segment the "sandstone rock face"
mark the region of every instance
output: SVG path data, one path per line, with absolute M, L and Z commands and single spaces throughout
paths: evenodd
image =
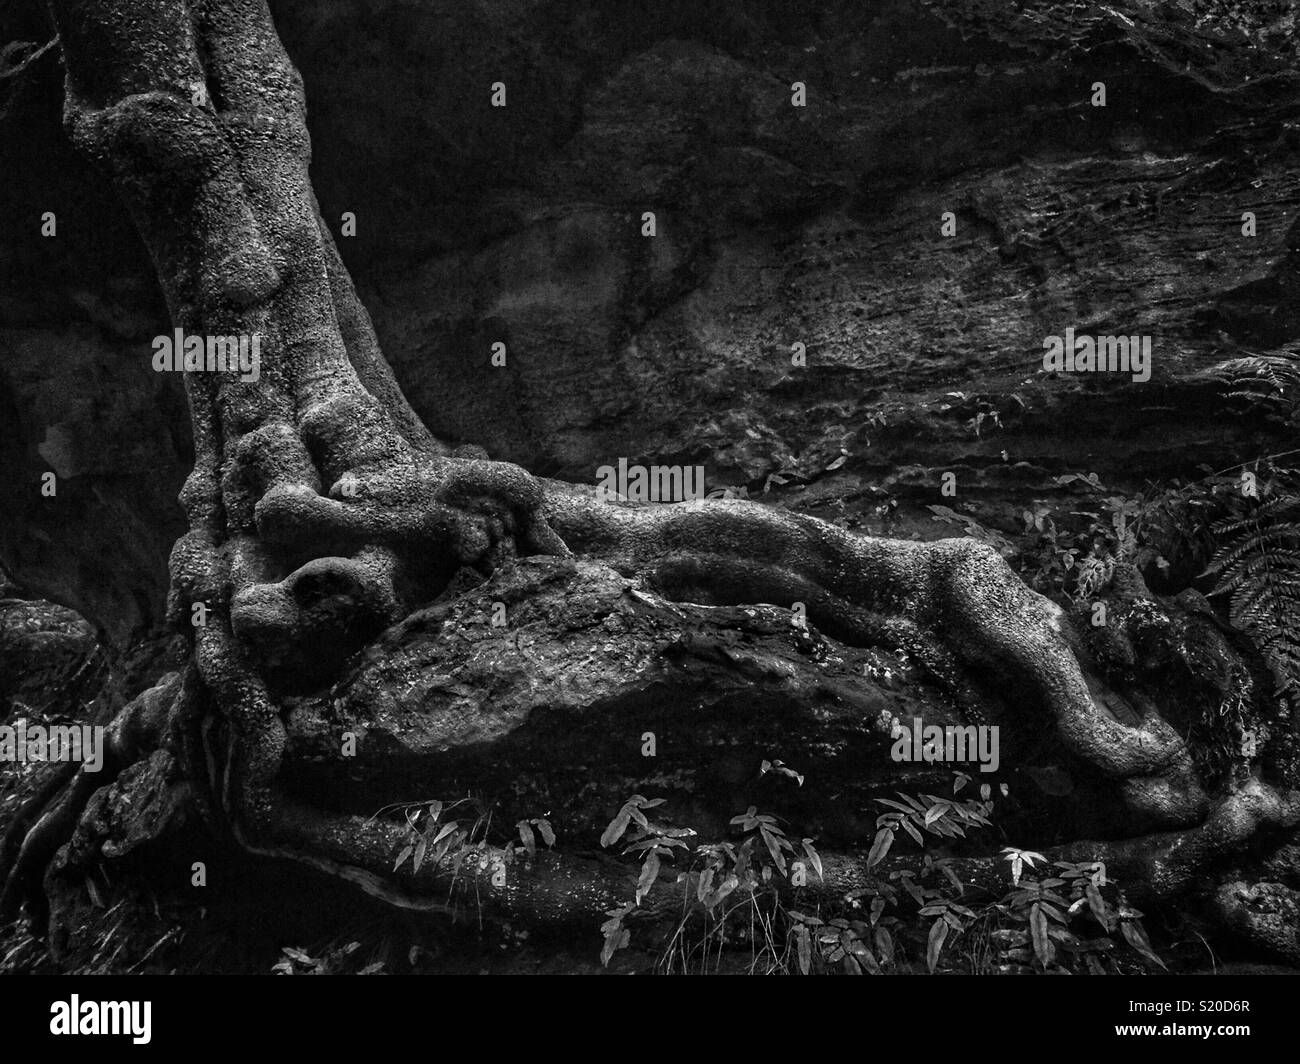
M 362 11 L 346 3 L 274 4 L 278 26 L 307 83 L 321 209 L 338 234 L 344 210 L 356 214 L 356 236 L 338 239 L 404 391 L 434 431 L 545 473 L 591 482 L 598 466 L 617 457 L 704 464 L 711 486 L 759 484 L 778 471 L 820 481 L 784 500 L 882 532 L 933 536 L 943 531 L 924 510 L 942 471 L 953 471 L 985 524 L 1009 526 L 1027 500 L 1054 496 L 1053 473 L 1092 470 L 1120 489 L 1208 465 L 1218 470 L 1269 446 L 1268 427 L 1231 418 L 1203 377 L 1223 357 L 1285 346 L 1300 328 L 1293 305 L 1277 297 L 1297 268 L 1300 139 L 1282 115 L 1296 88 L 1286 17 L 1205 2 L 1155 21 L 1138 4 L 1056 11 L 1052 4 L 932 5 L 918 1 L 669 5 L 393 2 Z M 166 548 L 182 529 L 175 497 L 192 458 L 180 382 L 149 369 L 149 338 L 169 328 L 148 260 L 106 184 L 70 151 L 59 127 L 61 69 L 53 49 L 6 88 L 5 138 L 25 149 L 5 156 L 0 201 L 15 224 L 0 251 L 0 474 L 11 511 L 0 532 L 0 555 L 28 586 L 78 608 L 121 643 L 157 624 L 163 605 Z M 1143 385 L 1115 375 L 1051 377 L 1042 373 L 1042 340 L 1066 328 L 1153 336 L 1153 377 Z M 41 5 L 28 0 L 0 22 L 5 39 L 47 39 Z M 57 498 L 39 495 L 43 471 L 59 474 Z M 508 106 L 490 107 L 492 82 L 507 83 Z M 57 214 L 58 236 L 40 236 L 42 211 Z M 507 366 L 491 368 L 490 347 L 505 342 Z M 791 106 L 792 83 L 805 83 L 807 107 Z M 1106 108 L 1089 104 L 1097 81 L 1108 89 Z M 791 366 L 793 343 L 806 345 L 807 366 Z M 656 236 L 642 237 L 643 212 L 655 212 Z M 1256 215 L 1256 237 L 1241 235 L 1245 211 Z M 956 235 L 940 235 L 944 211 L 954 214 Z
M 962 723 L 952 700 L 903 657 L 884 651 L 846 647 L 792 625 L 790 611 L 772 606 L 710 607 L 667 601 L 600 565 L 533 558 L 501 571 L 478 590 L 412 615 L 365 650 L 329 695 L 291 703 L 286 778 L 304 801 L 369 814 L 390 802 L 425 797 L 453 800 L 471 793 L 511 821 L 547 812 L 571 834 L 592 843 L 627 796 L 639 792 L 672 798 L 671 816 L 695 830 L 725 836 L 727 818 L 760 799 L 844 840 L 871 833 L 875 814 L 865 796 L 885 782 L 950 789 L 952 773 L 943 766 L 900 764 L 890 758 L 892 724 L 919 716 L 934 724 Z M 761 762 L 782 758 L 818 782 L 805 793 L 789 777 L 759 775 Z M 341 756 L 348 733 L 355 736 L 355 756 Z M 498 603 L 504 608 L 509 626 L 493 626 Z

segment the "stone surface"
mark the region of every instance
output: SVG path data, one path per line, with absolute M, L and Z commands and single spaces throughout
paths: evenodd
M 592 842 L 630 793 L 647 793 L 672 799 L 671 816 L 696 830 L 726 836 L 726 820 L 755 801 L 800 816 L 800 828 L 832 829 L 840 840 L 870 834 L 875 814 L 864 797 L 886 781 L 926 788 L 951 788 L 949 769 L 897 764 L 889 756 L 892 722 L 919 715 L 938 725 L 961 722 L 951 700 L 906 659 L 890 652 L 845 647 L 793 626 L 790 611 L 771 606 L 711 607 L 670 603 L 600 565 L 535 558 L 509 567 L 472 593 L 416 613 L 366 648 L 328 697 L 291 700 L 285 777 L 294 791 L 314 804 L 370 814 L 391 801 L 474 796 L 510 822 L 549 811 L 558 831 Z M 764 760 L 783 759 L 817 782 L 805 792 L 780 775 L 760 777 Z M 504 603 L 509 626 L 493 627 L 494 603 Z M 355 757 L 342 754 L 348 733 L 355 736 Z
M 24 718 L 33 725 L 48 719 L 81 719 L 107 678 L 107 662 L 94 629 L 83 617 L 71 610 L 46 601 L 26 601 L 14 598 L 0 598 L 0 720 Z

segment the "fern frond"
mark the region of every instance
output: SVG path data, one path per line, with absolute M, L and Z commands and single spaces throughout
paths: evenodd
M 1252 639 L 1273 674 L 1278 694 L 1300 704 L 1300 493 L 1289 476 L 1274 476 L 1261 497 L 1240 501 L 1247 511 L 1226 516 L 1211 526 L 1217 546 L 1204 574 L 1219 577 L 1210 595 L 1227 595 L 1230 622 Z

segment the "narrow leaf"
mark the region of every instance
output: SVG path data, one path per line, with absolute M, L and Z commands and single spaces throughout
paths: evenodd
M 1123 920 L 1121 924 L 1121 932 L 1128 943 L 1145 958 L 1162 968 L 1167 967 L 1154 951 L 1141 924 L 1135 920 Z
M 808 928 L 802 925 L 795 927 L 795 934 L 799 967 L 802 974 L 809 975 L 811 960 L 811 940 Z
M 929 972 L 933 974 L 935 970 L 945 941 L 949 932 L 949 924 L 941 917 L 934 922 L 929 933 L 927 947 L 927 964 Z
M 888 828 L 882 828 L 877 833 L 867 860 L 866 867 L 870 868 L 875 866 L 881 862 L 887 854 L 892 844 L 894 837 L 894 832 Z
M 879 925 L 875 928 L 874 937 L 877 948 L 884 963 L 892 963 L 894 956 L 894 944 L 890 932 L 883 925 Z
M 627 806 L 625 806 L 607 827 L 599 840 L 602 847 L 609 847 L 619 840 L 627 829 L 631 816 Z
M 1030 917 L 1030 924 L 1035 954 L 1043 967 L 1047 967 L 1052 961 L 1055 955 L 1054 948 L 1047 934 L 1047 918 L 1044 914 L 1040 905 L 1036 903 L 1031 906 Z

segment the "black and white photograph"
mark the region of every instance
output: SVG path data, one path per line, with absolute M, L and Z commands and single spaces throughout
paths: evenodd
M 1080 1047 L 1205 1040 L 1223 1053 L 1285 1018 L 1277 976 L 1300 974 L 1300 0 L 5 0 L 0 28 L 0 972 L 35 1003 L 19 1024 L 39 1043 L 178 1045 L 197 1005 L 184 976 L 224 976 L 219 992 L 309 1028 L 333 1000 L 415 1010 L 438 983 L 253 981 L 258 976 L 867 976 L 872 998 L 960 1040 L 958 1009 L 1030 995 L 1037 1003 L 1006 1037 L 1075 1001 Z M 815 1008 L 794 982 L 786 1009 Z

